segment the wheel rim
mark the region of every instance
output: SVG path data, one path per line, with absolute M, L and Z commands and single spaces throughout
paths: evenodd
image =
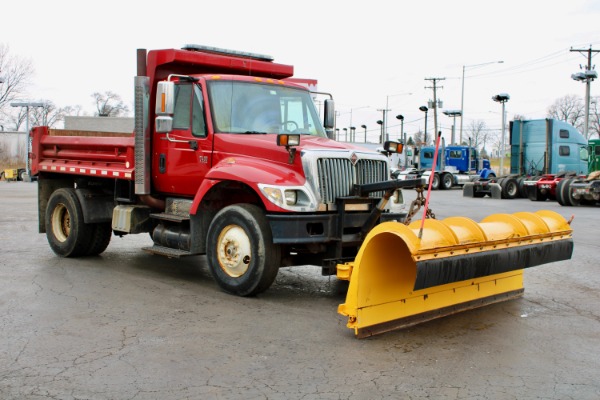
M 448 175 L 446 175 L 444 179 L 444 187 L 448 189 L 452 187 L 452 178 Z
M 236 278 L 241 276 L 246 273 L 249 268 L 252 259 L 250 239 L 244 230 L 239 225 L 229 225 L 223 229 L 219 235 L 217 243 L 217 259 L 221 268 L 228 276 Z
M 511 197 L 516 195 L 518 188 L 516 184 L 511 182 L 511 183 L 507 184 L 509 185 L 507 189 L 508 189 L 507 191 L 508 193 Z
M 56 239 L 61 242 L 65 242 L 69 236 L 71 229 L 71 219 L 68 210 L 65 205 L 61 203 L 57 205 L 54 209 L 52 213 L 52 232 Z

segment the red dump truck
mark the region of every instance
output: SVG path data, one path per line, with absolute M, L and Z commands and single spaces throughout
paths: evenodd
M 37 126 L 31 131 L 32 146 L 31 157 L 32 173 L 39 177 L 39 230 L 46 233 L 50 245 L 57 254 L 68 257 L 97 255 L 106 249 L 113 233 L 119 235 L 149 232 L 155 244 L 144 250 L 169 257 L 206 254 L 213 275 L 224 290 L 241 295 L 252 295 L 268 289 L 281 265 L 315 264 L 323 266 L 323 274 L 334 274 L 336 263 L 354 258 L 366 232 L 379 221 L 398 220 L 404 217 L 398 183 L 389 179 L 390 168 L 386 157 L 378 153 L 328 139 L 324 128 L 333 129 L 333 100 L 325 100 L 325 120 L 322 124 L 305 80 L 293 79 L 293 66 L 275 63 L 269 56 L 191 45 L 182 49 L 138 50 L 138 75 L 135 79 L 135 132 L 131 134 L 55 130 Z M 376 207 L 385 190 L 392 190 L 392 198 L 385 210 Z
M 208 266 L 218 285 L 229 293 L 245 296 L 261 293 L 272 284 L 281 266 L 320 265 L 324 274 L 350 281 L 345 302 L 337 311 L 349 318 L 347 326 L 363 337 L 523 295 L 523 269 L 570 258 L 573 247 L 570 227 L 563 217 L 551 211 L 492 215 L 478 223 L 462 217 L 404 223 L 401 188 L 415 187 L 422 201 L 423 180 L 390 180 L 390 167 L 386 155 L 329 139 L 325 129 L 334 130 L 333 99 L 325 99 L 322 125 L 309 88 L 292 79 L 294 67 L 277 63 L 263 55 L 189 45 L 182 49 L 138 50 L 138 71 L 135 81 L 135 128 L 132 134 L 62 130 L 36 127 L 31 130 L 31 173 L 38 178 L 39 228 L 56 254 L 66 257 L 97 255 L 106 250 L 112 235 L 150 233 L 154 244 L 144 249 L 154 254 L 172 257 L 206 254 Z M 387 141 L 385 151 L 401 153 L 402 145 Z

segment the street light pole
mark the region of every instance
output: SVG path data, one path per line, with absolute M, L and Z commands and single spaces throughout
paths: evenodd
M 389 108 L 389 97 L 405 95 L 412 95 L 412 92 L 407 92 L 405 93 L 400 93 L 389 95 L 386 96 L 386 106 L 384 110 L 379 109 L 378 111 L 384 111 L 383 121 L 384 125 L 384 129 L 385 135 L 386 135 L 385 140 L 389 140 L 388 133 L 388 120 L 386 114 L 388 112 L 392 110 L 390 109 Z
M 377 124 L 381 126 L 380 137 L 379 144 L 383 143 L 384 131 L 384 122 L 381 120 L 377 120 Z
M 427 119 L 428 107 L 424 106 L 420 106 L 422 107 L 419 107 L 419 110 L 425 113 L 425 126 L 424 137 L 423 141 L 426 146 L 427 144 Z
M 455 145 L 455 132 L 456 118 L 457 116 L 461 116 L 461 111 L 459 110 L 446 110 L 442 112 L 448 116 L 453 118 L 452 132 L 451 135 L 451 145 Z
M 402 115 L 398 115 L 397 114 L 396 119 L 400 120 L 401 124 L 401 131 L 400 135 L 402 142 L 403 146 L 404 160 L 404 165 L 406 168 L 407 162 L 407 154 L 406 150 L 407 148 L 406 143 L 407 145 L 403 127 L 404 121 L 404 116 Z
M 462 71 L 462 75 L 461 86 L 462 86 L 461 93 L 461 116 L 460 133 L 459 137 L 460 145 L 462 145 L 463 122 L 464 118 L 464 90 L 465 70 L 468 68 L 472 68 L 479 67 L 498 63 L 502 63 L 505 61 L 493 61 L 479 64 L 469 65 L 463 65 Z
M 501 131 L 500 158 L 500 173 L 502 176 L 503 172 L 504 151 L 505 145 L 504 141 L 505 139 L 505 104 L 511 97 L 506 93 L 502 93 L 492 97 L 493 100 L 502 104 L 502 127 Z

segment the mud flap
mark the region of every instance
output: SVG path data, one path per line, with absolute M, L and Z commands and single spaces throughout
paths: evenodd
M 452 217 L 442 221 L 426 219 L 422 239 L 417 238 L 421 220 L 408 226 L 395 222 L 381 223 L 368 234 L 354 262 L 338 265 L 338 278 L 350 280 L 346 301 L 338 307 L 338 312 L 348 317 L 348 325 L 358 337 L 366 337 L 416 324 L 462 311 L 518 297 L 523 293 L 523 269 L 570 258 L 573 250 L 572 231 L 566 220 L 556 212 L 543 210 L 534 213 L 496 214 L 489 216 L 478 223 L 466 217 Z

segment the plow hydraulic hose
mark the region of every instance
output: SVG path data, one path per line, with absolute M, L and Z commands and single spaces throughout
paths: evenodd
M 353 262 L 337 265 L 338 278 L 350 280 L 346 301 L 338 307 L 338 312 L 348 317 L 347 325 L 359 337 L 365 337 L 408 326 L 473 308 L 518 297 L 523 294 L 523 269 L 548 263 L 570 259 L 573 251 L 572 229 L 564 217 L 553 211 L 541 210 L 534 213 L 493 214 L 478 222 L 465 217 L 452 217 L 442 220 L 428 219 L 423 222 L 422 237 L 418 238 L 422 221 L 415 221 L 408 226 L 397 222 L 385 222 L 378 225 L 368 234 Z

